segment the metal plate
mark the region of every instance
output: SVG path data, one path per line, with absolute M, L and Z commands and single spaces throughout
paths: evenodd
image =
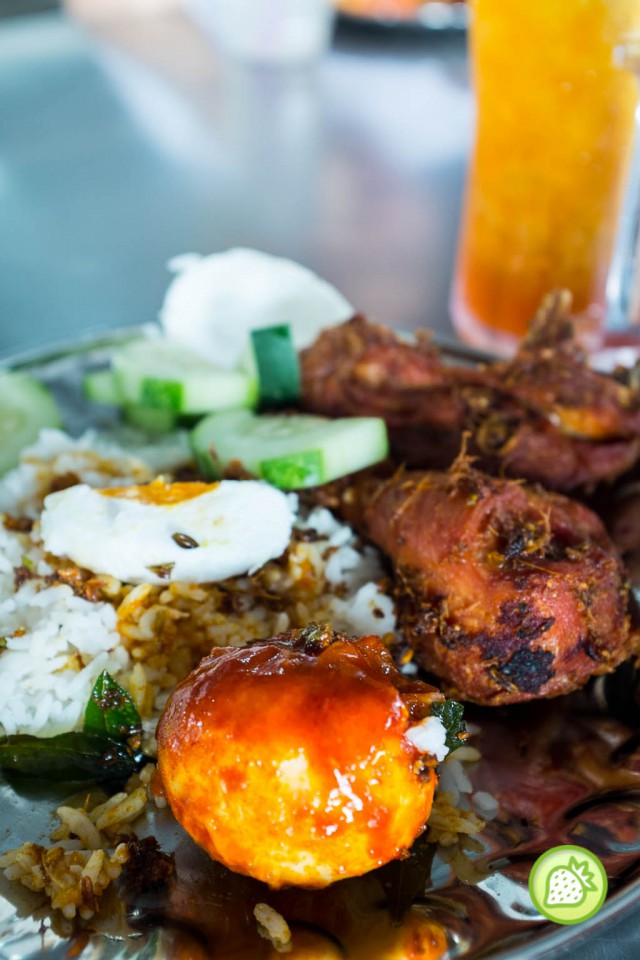
M 466 30 L 469 20 L 469 7 L 465 1 L 447 3 L 436 0 L 428 0 L 413 12 L 404 16 L 396 16 L 373 13 L 367 16 L 349 12 L 347 3 L 345 9 L 341 9 L 341 3 L 337 4 L 340 16 L 343 20 L 362 25 L 368 24 L 373 26 L 397 30 Z
M 569 697 L 511 708 L 467 710 L 467 715 L 477 730 L 474 741 L 484 755 L 471 774 L 475 788 L 490 791 L 500 802 L 499 814 L 481 834 L 482 852 L 473 854 L 473 868 L 480 882 L 466 883 L 456 877 L 445 851 L 436 852 L 419 841 L 409 859 L 391 864 L 364 877 L 340 882 L 322 891 L 271 891 L 261 884 L 233 874 L 208 859 L 165 814 L 156 814 L 145 828 L 176 854 L 177 882 L 169 894 L 152 894 L 101 920 L 101 932 L 72 942 L 57 937 L 50 918 L 36 897 L 0 879 L 0 960 L 82 956 L 82 960 L 208 957 L 256 960 L 273 956 L 270 945 L 258 937 L 252 911 L 256 902 L 266 901 L 283 914 L 294 932 L 301 931 L 324 948 L 310 957 L 385 960 L 409 956 L 397 947 L 412 922 L 432 923 L 445 931 L 451 957 L 525 960 L 555 955 L 608 921 L 640 905 L 640 739 L 620 716 L 635 723 L 635 672 L 624 666 L 617 674 Z M 603 859 L 609 878 L 609 897 L 597 916 L 577 926 L 558 927 L 542 919 L 533 908 L 526 886 L 531 865 L 541 852 L 563 842 L 587 846 Z M 80 386 L 83 374 L 105 364 L 114 345 L 141 333 L 131 328 L 103 338 L 4 360 L 1 365 L 31 370 L 52 388 L 62 408 L 68 430 L 75 435 L 91 425 L 109 426 L 114 417 L 85 403 Z M 4 782 L 0 786 L 0 849 L 9 849 L 29 839 L 47 841 L 53 807 L 64 798 L 51 791 L 21 786 L 20 793 Z M 456 359 L 474 360 L 473 352 L 456 348 Z

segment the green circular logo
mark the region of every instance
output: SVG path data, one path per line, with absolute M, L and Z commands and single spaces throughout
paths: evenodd
M 599 858 L 583 847 L 570 845 L 552 847 L 538 858 L 532 868 L 529 879 L 529 890 L 534 906 L 543 916 L 557 924 L 577 924 L 590 918 L 600 909 L 606 897 L 608 882 L 603 865 Z

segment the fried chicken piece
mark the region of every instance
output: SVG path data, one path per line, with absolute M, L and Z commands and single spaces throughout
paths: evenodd
M 640 455 L 640 394 L 636 386 L 590 369 L 586 354 L 574 337 L 573 325 L 569 316 L 570 296 L 560 291 L 545 300 L 518 352 L 512 360 L 491 365 L 486 371 L 494 384 L 497 410 L 493 410 L 476 427 L 474 433 L 475 445 L 485 465 L 513 476 L 536 480 L 553 489 L 568 490 L 593 486 L 601 480 L 613 480 L 631 467 Z
M 415 343 L 405 342 L 392 331 L 357 315 L 346 323 L 324 330 L 312 346 L 301 352 L 302 408 L 328 416 L 378 416 L 384 418 L 389 428 L 394 453 L 402 460 L 417 465 L 427 458 L 429 465 L 446 467 L 453 461 L 460 447 L 461 429 L 467 418 L 466 386 L 482 391 L 485 376 L 480 370 L 460 370 L 446 366 L 426 335 L 419 331 Z
M 565 694 L 583 685 L 591 675 L 609 672 L 638 649 L 638 637 L 629 620 L 629 589 L 621 562 L 599 518 L 586 507 L 563 496 L 510 480 L 491 478 L 474 469 L 463 456 L 450 473 L 404 472 L 383 482 L 366 477 L 341 492 L 342 513 L 389 556 L 394 566 L 400 625 L 418 663 L 439 678 L 448 694 L 484 705 L 500 705 Z
M 456 457 L 464 431 L 470 432 L 470 449 L 487 471 L 539 481 L 549 488 L 568 491 L 615 479 L 632 466 L 640 455 L 640 393 L 636 387 L 590 369 L 586 356 L 574 338 L 567 295 L 558 292 L 546 300 L 514 359 L 476 368 L 447 365 L 423 335 L 410 345 L 385 328 L 373 325 L 360 316 L 323 332 L 315 343 L 301 354 L 303 408 L 330 416 L 377 415 L 387 420 L 394 457 L 410 467 L 446 468 Z
M 279 887 L 289 884 L 320 888 L 340 878 L 359 875 L 404 854 L 428 821 L 435 785 L 437 756 L 446 751 L 442 722 L 431 714 L 432 705 L 444 698 L 434 687 L 402 676 L 378 637 L 350 639 L 312 623 L 308 627 L 240 648 L 217 648 L 172 692 L 158 727 L 158 765 L 170 805 L 177 820 L 208 854 L 231 869 Z
M 566 291 L 558 291 L 545 299 L 515 357 L 511 361 L 497 363 L 488 369 L 502 388 L 517 397 L 522 405 L 554 422 L 566 435 L 596 441 L 640 431 L 640 398 L 637 391 L 613 378 L 597 372 L 589 367 L 587 355 L 574 336 L 573 324 L 569 315 L 570 297 Z

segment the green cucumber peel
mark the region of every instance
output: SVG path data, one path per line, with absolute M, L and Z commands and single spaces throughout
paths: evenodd
M 388 454 L 388 438 L 385 423 L 379 418 L 326 418 L 304 413 L 256 414 L 246 410 L 218 411 L 202 419 L 190 434 L 190 442 L 200 470 L 208 479 L 219 479 L 230 464 L 241 465 L 245 472 L 261 478 L 283 489 L 300 489 L 319 485 L 365 468 L 384 459 Z
M 293 344 L 291 329 L 287 324 L 251 330 L 251 340 L 258 376 L 261 408 L 274 408 L 294 404 L 299 400 L 301 384 L 299 359 Z
M 297 489 L 316 486 L 324 482 L 326 476 L 322 451 L 318 450 L 309 450 L 281 457 L 261 461 L 259 465 L 259 475 L 265 480 L 282 489 Z
M 146 405 L 157 410 L 167 411 L 177 413 L 182 409 L 184 389 L 181 381 L 147 377 L 142 380 L 140 401 L 142 405 Z

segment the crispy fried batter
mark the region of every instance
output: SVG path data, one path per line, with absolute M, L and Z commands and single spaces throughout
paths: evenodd
M 640 392 L 636 384 L 623 382 L 590 369 L 584 352 L 574 338 L 566 294 L 555 294 L 546 300 L 514 359 L 476 368 L 447 366 L 434 347 L 421 337 L 415 344 L 407 343 L 388 330 L 357 316 L 347 323 L 324 331 L 315 343 L 301 355 L 304 408 L 328 415 L 375 415 L 384 417 L 389 427 L 394 457 L 412 467 L 444 468 L 456 457 L 463 430 L 471 431 L 471 449 L 488 471 L 539 481 L 549 488 L 567 491 L 613 480 L 627 470 L 640 457 Z
M 582 686 L 591 675 L 609 672 L 637 649 L 638 639 L 629 618 L 629 590 L 621 562 L 598 517 L 585 507 L 562 496 L 515 481 L 491 478 L 477 471 L 464 456 L 449 474 L 430 472 L 400 472 L 384 483 L 362 477 L 358 489 L 342 490 L 342 512 L 391 558 L 395 570 L 400 624 L 418 662 L 441 679 L 448 694 L 482 704 L 495 705 L 560 695 Z
M 122 881 L 127 897 L 132 898 L 150 890 L 157 890 L 167 885 L 175 874 L 174 854 L 165 854 L 161 849 L 156 838 L 151 836 L 140 839 L 136 835 L 122 837 L 127 849 L 127 860 L 123 872 Z

